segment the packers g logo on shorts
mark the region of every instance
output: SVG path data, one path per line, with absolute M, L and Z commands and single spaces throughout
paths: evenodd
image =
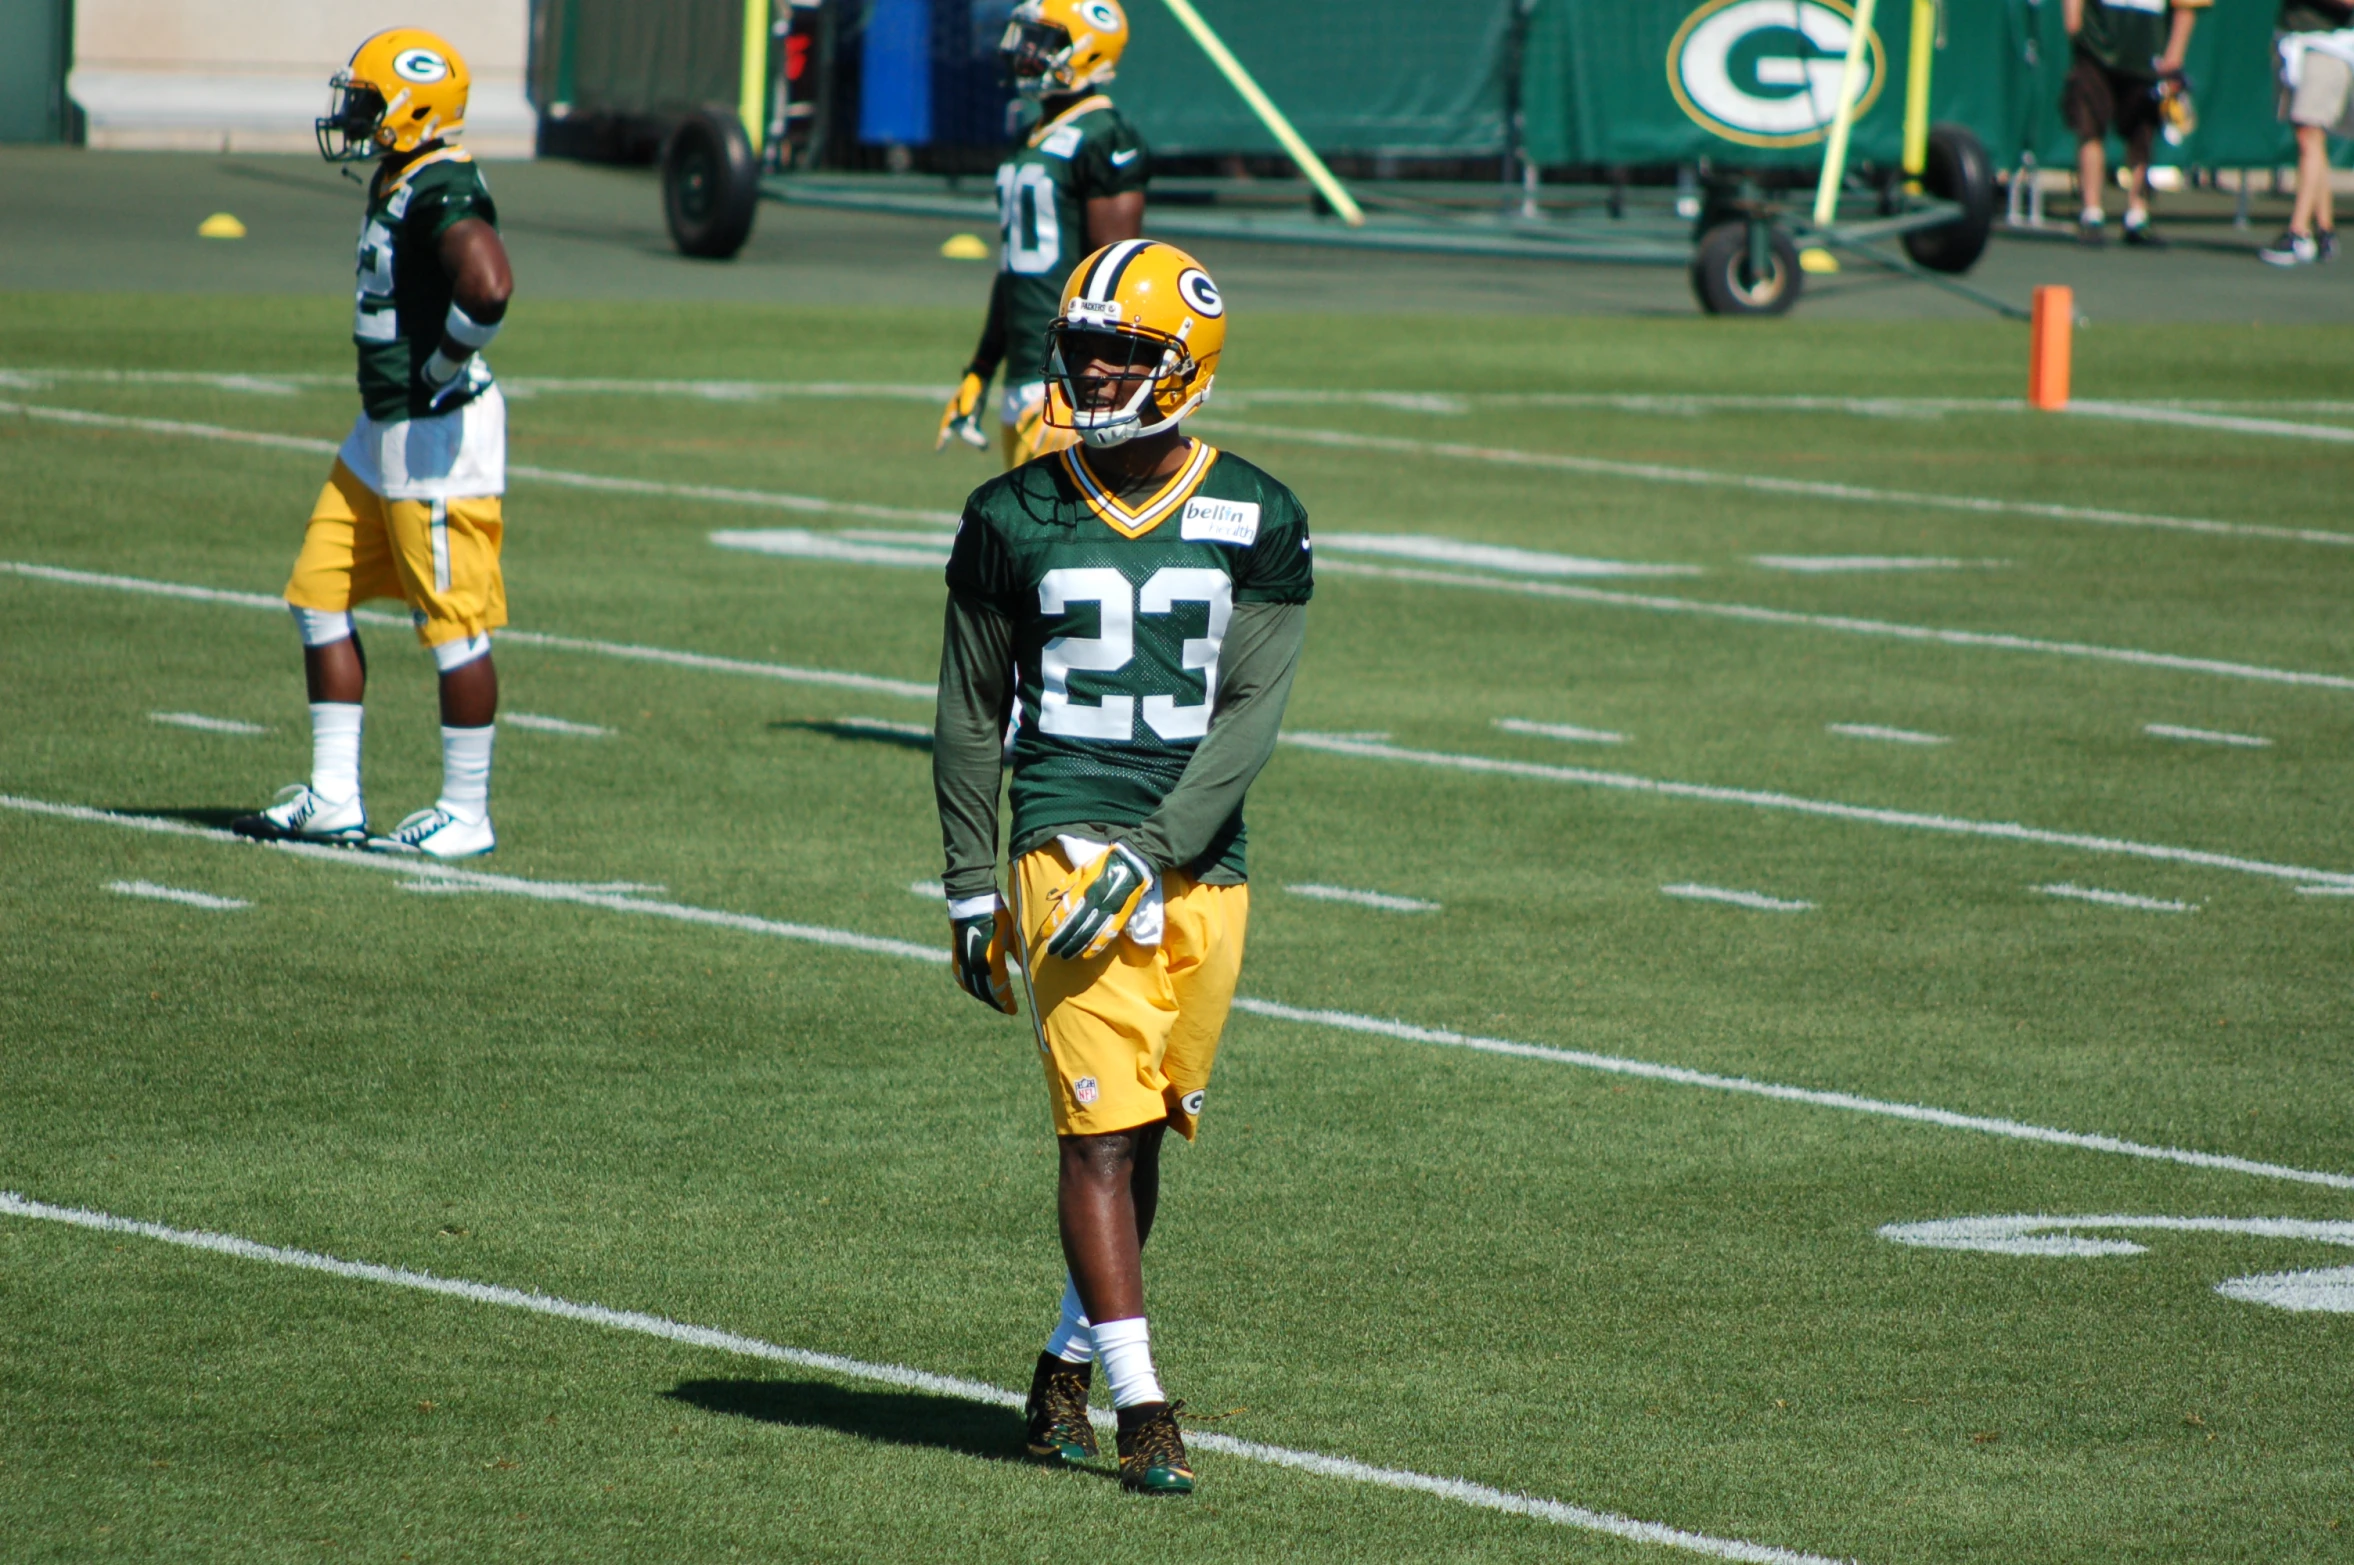
M 1202 1111 L 1206 1095 L 1204 1090 L 1198 1089 L 1183 1096 L 1180 1100 L 1180 1106 L 1187 1115 L 1198 1118 Z
M 392 69 L 399 77 L 412 82 L 428 85 L 442 81 L 449 76 L 449 67 L 445 59 L 433 50 L 413 47 L 396 55 L 392 63 Z
M 1799 147 L 1826 140 L 1836 109 L 1845 56 L 1853 33 L 1853 10 L 1846 0 L 1709 0 L 1689 15 L 1670 42 L 1666 64 L 1670 87 L 1686 115 L 1714 135 L 1747 147 Z M 1876 31 L 1868 34 L 1856 111 L 1858 119 L 1876 103 L 1886 77 L 1886 50 Z
M 1188 268 L 1180 274 L 1176 286 L 1181 297 L 1190 308 L 1203 317 L 1215 319 L 1223 315 L 1223 300 L 1208 275 L 1197 268 Z

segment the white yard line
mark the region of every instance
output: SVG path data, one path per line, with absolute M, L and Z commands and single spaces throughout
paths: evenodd
M 1616 732 L 1585 728 L 1570 724 L 1550 723 L 1515 718 L 1499 717 L 1491 720 L 1494 727 L 1505 732 L 1572 742 L 1595 743 L 1616 745 L 1628 742 L 1628 736 Z
M 1392 1020 L 1237 996 L 1234 1008 L 1269 1019 L 1562 1065 L 1710 1090 L 1742 1094 L 2019 1140 L 2354 1191 L 2354 1175 L 2296 1168 L 2186 1149 L 2166 1148 L 1888 1100 L 1718 1075 L 1652 1062 L 1471 1035 Z M 276 852 L 304 862 L 380 871 L 451 883 L 482 891 L 657 917 L 940 965 L 945 949 L 837 929 L 786 923 L 678 904 L 626 899 L 574 885 L 484 874 L 406 857 L 388 857 L 308 844 L 255 844 L 224 831 L 159 817 L 125 815 L 88 807 L 0 794 L 0 808 L 39 817 L 236 846 L 242 851 Z
M 495 633 L 496 642 L 662 664 L 699 670 L 850 689 L 927 701 L 936 698 L 936 686 L 865 674 L 735 659 L 663 648 L 563 636 L 508 627 Z M 0 561 L 0 572 L 56 584 L 106 589 L 283 613 L 287 607 L 280 597 L 19 562 Z M 354 618 L 365 624 L 408 629 L 409 616 L 363 609 L 354 611 Z
M 912 894 L 922 898 L 933 900 L 944 900 L 946 896 L 945 887 L 940 881 L 919 881 L 911 883 L 907 889 Z
M 1441 910 L 1440 903 L 1392 894 L 1311 883 L 1286 883 L 1282 888 L 1289 894 L 1320 900 L 1352 904 L 1389 912 L 1408 913 L 1436 912 Z
M 1287 732 L 1281 741 L 1299 747 L 1357 758 L 1624 791 L 1660 797 L 1790 812 L 1872 825 L 1996 839 L 2239 872 L 2284 880 L 2354 887 L 2354 874 L 2257 860 L 2234 855 L 2086 834 L 1801 798 L 1777 792 L 1686 783 L 1632 775 L 1473 755 L 1424 751 L 1308 733 Z
M 2168 912 L 2196 912 L 2200 904 L 2156 899 L 2121 892 L 2082 887 L 2069 883 L 2055 883 L 2037 886 L 2033 889 L 2044 895 L 2136 910 Z
M 14 1192 L 0 1192 L 0 1215 L 149 1240 L 223 1256 L 426 1293 L 634 1334 L 705 1350 L 789 1365 L 846 1379 L 1003 1408 L 1021 1408 L 1023 1395 L 979 1381 L 782 1345 L 738 1333 L 500 1286 L 269 1245 L 222 1233 L 184 1229 L 32 1200 Z M 1838 1565 L 1828 1558 L 1745 1541 L 1721 1538 L 1450 1478 L 1369 1465 L 1350 1459 L 1188 1430 L 1188 1445 L 1222 1455 L 1377 1487 L 1423 1494 L 1469 1506 L 1720 1559 L 1767 1565 Z M 1101 1426 L 1110 1427 L 1112 1416 L 1099 1410 L 1090 1416 Z
M 1660 890 L 1665 895 L 1684 899 L 1720 902 L 1759 911 L 1796 912 L 1814 910 L 1815 904 L 1805 901 L 1780 899 L 1760 893 L 1722 888 L 1691 883 L 1661 886 Z
M 1212 423 L 1199 426 L 1207 433 L 1235 437 L 1567 472 L 1653 483 L 1722 488 L 1814 499 L 1955 511 L 1981 515 L 2013 515 L 2049 520 L 2354 547 L 2354 533 L 2268 526 L 2042 502 L 1880 488 L 1827 481 L 1719 471 L 1564 454 L 1377 435 L 1354 431 L 1309 429 L 1261 424 Z
M 107 882 L 105 889 L 124 895 L 171 902 L 210 911 L 230 911 L 250 908 L 252 904 L 246 900 L 223 897 L 196 891 L 162 886 L 143 880 Z
M 268 733 L 268 726 L 241 720 L 217 718 L 195 713 L 177 712 L 151 712 L 150 717 L 153 722 L 205 732 L 243 736 L 256 736 Z
M 2201 429 L 2233 434 L 2268 436 L 2354 444 L 2354 427 L 2289 422 L 2278 419 L 2193 411 L 2183 408 L 2107 401 L 2075 399 L 2066 404 L 2065 412 L 2078 416 Z
M 1770 625 L 1797 627 L 1928 644 L 2066 657 L 2272 683 L 2354 691 L 2354 676 L 2283 669 L 2212 659 L 1998 633 L 1948 629 L 1739 604 L 1646 595 L 1566 583 L 1479 576 L 1410 567 L 1372 565 L 1356 561 L 1324 560 L 1317 565 L 1320 573 L 1505 592 L 1598 605 Z
M 2153 723 L 2144 725 L 2143 731 L 2151 736 L 2191 742 L 2198 742 L 2248 748 L 2266 748 L 2272 746 L 2273 741 L 2262 737 Z
M 528 730 L 580 737 L 607 737 L 617 732 L 612 728 L 576 722 L 545 715 L 516 712 L 499 714 L 498 722 L 502 726 L 510 726 Z
M 846 501 L 774 491 L 671 482 L 575 472 L 510 462 L 505 469 L 509 478 L 579 489 L 805 512 L 853 515 L 883 520 L 916 521 L 952 526 L 960 519 L 956 513 Z M 241 430 L 210 424 L 99 413 L 42 405 L 0 401 L 0 414 L 13 414 L 44 422 L 262 447 L 333 457 L 339 449 L 339 442 L 309 437 Z
M 1977 560 L 1949 557 L 1846 555 L 1758 555 L 1750 557 L 1752 563 L 1765 568 L 1800 574 L 1866 573 L 1997 568 L 2008 566 L 2007 560 Z
M 838 729 L 930 741 L 935 734 L 930 725 L 896 721 L 863 716 L 849 716 L 825 720 L 825 725 Z
M 1563 577 L 1661 577 L 1702 575 L 1698 566 L 1616 561 L 1488 544 L 1428 535 L 1356 533 L 1318 533 L 1315 540 L 1318 551 L 1366 554 L 1505 571 L 1525 575 Z
M 1952 742 L 1948 737 L 1917 731 L 1871 724 L 1832 723 L 1825 726 L 1828 732 L 1848 737 L 1921 746 L 1940 746 Z
M 841 534 L 816 533 L 800 529 L 768 529 L 744 531 L 715 531 L 709 534 L 710 543 L 722 548 L 784 557 L 940 571 L 948 558 L 948 540 L 944 535 L 933 548 L 913 547 L 854 541 Z

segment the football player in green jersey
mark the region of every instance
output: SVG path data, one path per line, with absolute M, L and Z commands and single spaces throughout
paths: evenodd
M 943 416 L 935 448 L 944 448 L 952 437 L 986 450 L 983 403 L 989 380 L 1003 366 L 999 436 L 1007 468 L 1069 443 L 1069 431 L 1049 417 L 1045 335 L 1075 261 L 1084 254 L 1140 234 L 1150 159 L 1143 142 L 1099 88 L 1112 80 L 1129 32 L 1118 0 L 1025 0 L 1016 6 L 999 51 L 1007 73 L 1020 97 L 1038 102 L 1041 121 L 995 176 L 1001 228 L 1001 260 L 979 346 Z
M 494 206 L 478 168 L 454 139 L 463 128 L 469 78 L 462 58 L 435 34 L 399 27 L 370 37 L 332 80 L 332 113 L 316 122 L 321 153 L 333 163 L 376 162 L 359 240 L 354 335 L 363 408 L 314 507 L 286 593 L 304 646 L 314 745 L 311 782 L 286 788 L 275 805 L 233 824 L 245 836 L 341 843 L 442 858 L 480 856 L 496 846 L 487 808 L 498 689 L 490 633 L 507 622 L 500 558 L 505 446 L 504 404 L 481 353 L 498 333 L 513 287 Z M 371 597 L 403 600 L 439 671 L 445 779 L 437 803 L 406 818 L 387 836 L 369 834 L 360 767 L 365 664 L 349 610 Z
M 952 550 L 934 754 L 955 974 L 969 993 L 1002 1012 L 1016 1009 L 1013 976 L 1027 993 L 1059 1141 L 1058 1221 L 1068 1271 L 1060 1320 L 1036 1363 L 1028 1406 L 1028 1449 L 1043 1460 L 1079 1460 L 1097 1449 L 1087 1410 L 1093 1362 L 1103 1362 L 1116 1412 L 1121 1481 L 1147 1493 L 1189 1492 L 1194 1483 L 1175 1416 L 1151 1360 L 1139 1255 L 1157 1216 L 1160 1149 L 1169 1127 L 1192 1140 L 1242 959 L 1248 904 L 1242 800 L 1272 751 L 1302 646 L 1313 575 L 1306 514 L 1292 492 L 1253 465 L 1185 435 L 1181 421 L 1208 397 L 1225 336 L 1224 302 L 1194 258 L 1168 244 L 1128 239 L 1093 253 L 1075 267 L 1047 333 L 1047 365 L 1078 443 L 1009 471 L 970 496 Z M 1012 902 L 997 887 L 998 796 L 1010 719 Z

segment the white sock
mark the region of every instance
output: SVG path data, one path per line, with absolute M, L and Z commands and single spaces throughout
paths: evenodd
M 316 702 L 310 704 L 314 754 L 310 787 L 315 795 L 333 804 L 348 803 L 360 796 L 363 707 L 356 703 Z
M 1075 1366 L 1091 1363 L 1096 1355 L 1091 1330 L 1073 1281 L 1066 1277 L 1066 1287 L 1062 1298 L 1060 1320 L 1045 1344 L 1045 1352 Z
M 2138 204 L 2129 204 L 2124 212 L 2123 223 L 2127 228 L 2136 228 L 2146 226 L 2149 216 L 2146 206 Z
M 1152 1363 L 1146 1318 L 1139 1317 L 1095 1324 L 1092 1329 L 1095 1351 L 1108 1376 L 1115 1409 L 1167 1400 Z
M 487 819 L 495 724 L 471 729 L 445 726 L 441 730 L 444 755 L 444 782 L 437 805 L 449 814 L 470 824 L 478 824 Z
M 2080 221 L 2086 224 L 2099 224 L 2105 221 L 2104 209 L 2097 203 L 2084 205 L 2080 211 Z

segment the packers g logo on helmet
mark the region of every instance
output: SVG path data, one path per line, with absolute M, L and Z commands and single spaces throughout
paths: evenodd
M 1065 285 L 1061 312 L 1048 328 L 1048 373 L 1060 395 L 1049 401 L 1089 447 L 1104 448 L 1172 429 L 1209 398 L 1227 326 L 1222 298 L 1208 274 L 1192 256 L 1167 243 L 1138 239 L 1109 244 L 1080 262 Z
M 449 139 L 463 130 L 470 78 L 462 58 L 439 36 L 418 28 L 396 28 L 376 34 L 362 43 L 345 69 L 332 77 L 329 113 L 314 122 L 321 155 L 331 162 L 351 162 L 410 152 L 430 142 Z
M 1128 38 L 1128 24 L 1117 0 L 1023 0 L 1014 9 L 1000 44 L 1000 57 L 1007 79 L 1023 97 L 1064 96 L 1111 81 Z

